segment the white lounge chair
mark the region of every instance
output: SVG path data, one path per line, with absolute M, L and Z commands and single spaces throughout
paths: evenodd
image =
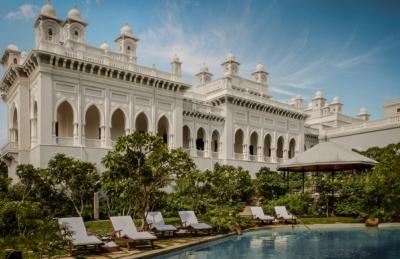
M 285 221 L 286 224 L 288 222 L 286 221 L 291 221 L 291 223 L 296 223 L 297 221 L 297 217 L 288 212 L 285 206 L 276 206 L 274 207 L 276 215 L 278 219 L 284 219 Z
M 253 218 L 262 222 L 267 222 L 265 223 L 271 224 L 273 221 L 274 219 L 275 218 L 269 215 L 265 215 L 263 209 L 261 207 L 253 206 L 251 207 L 250 207 Z
M 131 216 L 117 216 L 115 217 L 110 217 L 110 220 L 113 226 L 114 230 L 114 239 L 124 241 L 126 244 L 128 249 L 130 249 L 130 243 L 134 244 L 135 242 L 140 241 L 150 241 L 152 247 L 154 250 L 154 245 L 153 241 L 158 238 L 148 232 L 142 231 L 144 232 L 138 232 L 134 223 Z
M 90 246 L 100 249 L 103 242 L 97 238 L 98 237 L 92 235 L 88 235 L 82 218 L 80 217 L 70 217 L 68 218 L 60 218 L 59 217 L 58 222 L 61 228 L 66 228 L 70 231 L 71 231 L 72 236 L 71 237 L 71 244 L 69 247 L 70 252 L 72 255 L 72 249 L 75 248 L 82 247 L 86 248 Z
M 172 234 L 176 233 L 179 230 L 174 226 L 165 224 L 163 217 L 161 213 L 161 212 L 156 211 L 158 212 L 148 212 L 147 216 L 146 217 L 146 221 L 149 226 L 150 229 L 156 232 L 160 232 L 164 235 L 165 232 Z
M 179 211 L 179 215 L 182 223 L 182 225 L 184 228 L 188 228 L 194 231 L 194 232 L 203 231 L 208 231 L 209 234 L 213 228 L 209 225 L 205 223 L 202 223 L 198 222 L 198 220 L 194 212 L 195 211 Z

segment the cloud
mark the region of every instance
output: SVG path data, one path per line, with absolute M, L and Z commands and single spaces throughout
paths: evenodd
M 22 4 L 17 11 L 12 11 L 8 13 L 3 17 L 6 19 L 30 19 L 35 18 L 39 10 L 39 7 L 36 6 L 31 4 Z

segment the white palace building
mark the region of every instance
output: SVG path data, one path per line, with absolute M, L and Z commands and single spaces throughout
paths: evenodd
M 224 74 L 216 80 L 206 66 L 202 67 L 196 75 L 198 84 L 194 87 L 181 79 L 181 62 L 176 56 L 171 62 L 171 71 L 167 72 L 137 64 L 136 50 L 139 40 L 128 25 L 124 25 L 115 40 L 116 52 L 112 51 L 105 42 L 99 48 L 85 44 L 86 24 L 75 7 L 70 10 L 65 21 L 59 18 L 51 4 L 47 3 L 42 9 L 34 24 L 35 36 L 35 48 L 28 53 L 19 51 L 12 43 L 6 48 L 1 58 L 4 73 L 1 79 L 0 89 L 3 101 L 7 104 L 8 114 L 8 124 L 8 143 L 1 149 L 1 156 L 8 162 L 10 176 L 15 176 L 16 165 L 23 163 L 30 163 L 38 167 L 45 167 L 49 159 L 57 153 L 64 153 L 79 159 L 96 163 L 101 171 L 101 159 L 112 147 L 119 136 L 137 131 L 147 131 L 161 136 L 170 148 L 182 147 L 191 155 L 201 169 L 211 169 L 216 162 L 242 166 L 253 174 L 262 166 L 276 167 L 277 163 L 293 157 L 322 140 L 328 139 L 352 147 L 364 149 L 370 146 L 381 146 L 400 141 L 400 100 L 393 100 L 385 104 L 385 118 L 377 121 L 368 121 L 368 112 L 364 109 L 354 118 L 343 114 L 341 101 L 336 97 L 328 103 L 321 92 L 317 92 L 310 105 L 305 108 L 301 96 L 296 96 L 290 104 L 274 100 L 268 90 L 268 74 L 262 65 L 258 64 L 249 79 L 240 75 L 240 64 L 233 54 L 229 54 L 221 64 Z

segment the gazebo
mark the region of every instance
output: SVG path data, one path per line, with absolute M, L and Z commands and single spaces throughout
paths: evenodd
M 304 172 L 332 172 L 332 174 L 337 171 L 363 170 L 372 168 L 377 162 L 374 160 L 341 146 L 331 142 L 322 142 L 291 159 L 280 164 L 277 168 L 278 171 L 297 172 L 303 172 L 303 193 L 304 191 Z

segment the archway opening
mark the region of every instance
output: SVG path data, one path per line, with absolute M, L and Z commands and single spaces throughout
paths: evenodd
M 65 101 L 59 105 L 57 111 L 57 119 L 55 127 L 55 135 L 58 137 L 73 137 L 73 111 L 72 107 L 69 102 Z
M 169 124 L 168 119 L 164 116 L 162 116 L 158 122 L 158 130 L 157 132 L 158 136 L 162 137 L 164 143 L 167 144 L 168 144 L 169 128 Z
M 124 135 L 125 133 L 125 116 L 122 110 L 120 109 L 118 109 L 113 112 L 111 120 L 111 139 L 114 141 L 116 141 L 119 137 Z
M 18 115 L 17 108 L 14 108 L 12 120 L 12 127 L 11 138 L 11 142 L 18 142 Z
M 263 151 L 264 157 L 270 157 L 271 155 L 271 136 L 268 134 L 267 134 L 264 139 L 264 149 Z
M 240 129 L 238 129 L 235 134 L 235 135 L 234 152 L 238 154 L 242 154 L 243 152 L 243 144 L 244 134 L 242 130 Z
M 148 120 L 146 115 L 143 112 L 139 114 L 136 119 L 135 126 L 137 132 L 147 132 L 148 130 Z
M 220 145 L 219 147 L 220 137 L 219 132 L 216 130 L 214 130 L 212 134 L 212 152 L 216 152 L 216 153 L 220 151 Z
M 185 149 L 189 149 L 190 147 L 190 130 L 188 126 L 184 125 L 183 128 L 182 136 L 182 140 L 183 148 Z
M 250 141 L 249 152 L 250 155 L 257 155 L 258 138 L 258 134 L 255 132 L 253 132 L 250 137 Z
M 93 105 L 87 109 L 85 117 L 85 135 L 87 139 L 101 139 L 100 117 L 100 113 L 97 107 Z
M 291 139 L 289 143 L 289 147 L 288 156 L 289 159 L 294 157 L 295 155 L 295 150 L 296 144 L 295 139 Z
M 199 128 L 197 132 L 196 145 L 196 149 L 202 151 L 204 151 L 205 143 L 205 136 L 206 138 L 205 130 L 203 128 Z
M 278 138 L 277 145 L 277 157 L 279 158 L 283 158 L 283 152 L 284 140 L 282 136 Z

